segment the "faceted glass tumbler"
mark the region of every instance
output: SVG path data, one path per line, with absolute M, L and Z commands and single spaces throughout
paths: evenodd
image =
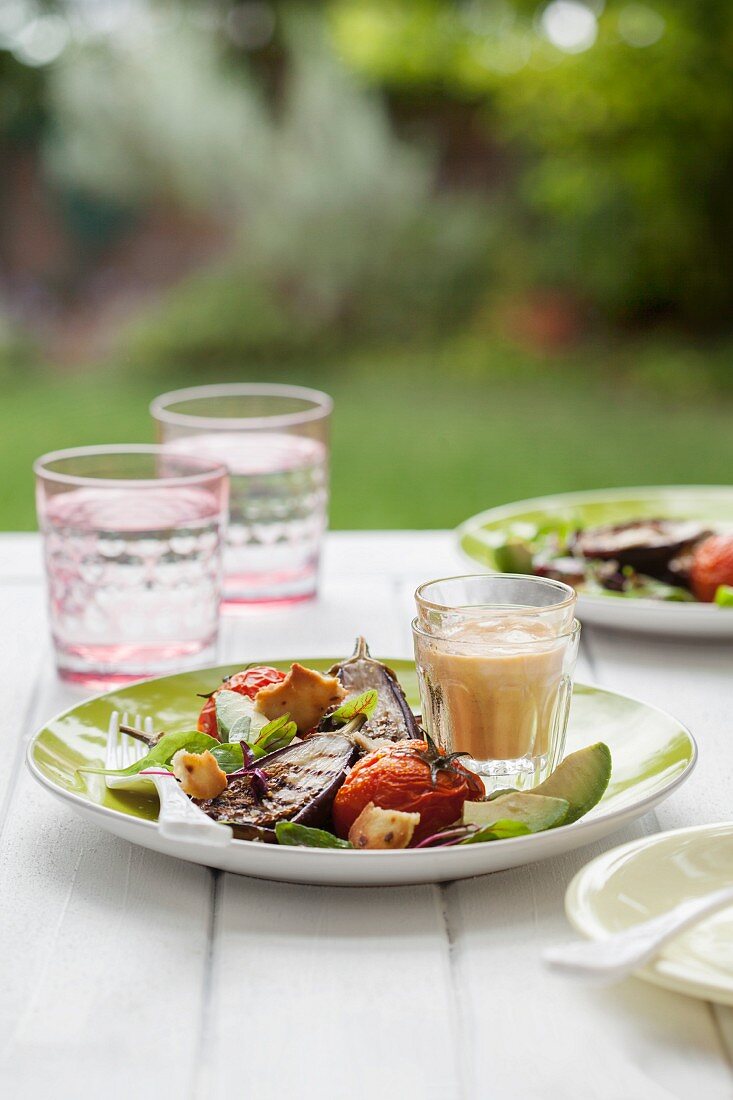
M 529 788 L 541 782 L 558 764 L 563 754 L 581 625 L 574 619 L 575 591 L 559 581 L 508 574 L 480 575 L 440 579 L 421 585 L 416 592 L 417 616 L 413 623 L 413 638 L 424 720 L 428 732 L 444 751 L 469 753 L 465 764 L 483 776 L 489 790 L 501 787 Z
M 329 430 L 333 399 L 319 391 L 294 386 L 261 384 L 235 384 L 196 387 L 161 395 L 152 402 L 151 411 L 161 443 L 181 453 L 194 453 L 225 464 L 230 472 L 230 510 L 224 569 L 224 600 L 230 609 L 286 604 L 310 598 L 316 594 L 320 552 L 327 521 L 329 473 Z
M 228 474 L 226 467 L 210 460 L 174 454 L 155 446 L 131 445 L 81 448 L 45 454 L 34 463 L 38 519 L 43 538 L 51 626 L 60 676 L 90 687 L 102 688 L 215 660 L 219 623 L 223 547 L 227 520 Z

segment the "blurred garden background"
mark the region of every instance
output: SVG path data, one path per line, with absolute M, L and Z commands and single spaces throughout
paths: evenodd
M 726 0 L 329 0 L 300 4 L 283 0 L 1 0 L 0 31 L 0 527 L 19 530 L 35 526 L 30 463 L 42 451 L 69 445 L 152 438 L 146 404 L 157 392 L 199 382 L 272 380 L 319 386 L 335 398 L 332 523 L 334 527 L 448 527 L 482 508 L 528 495 L 598 486 L 666 482 L 730 482 L 733 457 L 733 8 Z

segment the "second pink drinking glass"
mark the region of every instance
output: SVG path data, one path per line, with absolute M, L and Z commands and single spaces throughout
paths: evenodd
M 230 471 L 230 509 L 224 571 L 224 601 L 230 606 L 282 605 L 315 596 L 321 543 L 327 522 L 329 451 L 329 426 L 333 400 L 322 392 L 301 387 L 270 384 L 225 384 L 190 388 L 161 395 L 151 403 L 151 413 L 156 423 L 159 441 L 169 449 L 225 463 Z

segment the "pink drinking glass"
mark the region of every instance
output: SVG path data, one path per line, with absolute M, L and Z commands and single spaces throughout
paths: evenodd
M 230 513 L 224 561 L 224 600 L 229 607 L 280 605 L 311 598 L 316 594 L 320 549 L 327 522 L 330 417 L 333 405 L 331 397 L 319 391 L 295 386 L 268 384 L 225 384 L 190 388 L 161 395 L 151 403 L 151 414 L 156 423 L 159 442 L 176 452 L 197 454 L 228 465 L 230 476 Z
M 37 513 L 44 544 L 51 626 L 60 677 L 92 687 L 103 688 L 154 675 L 177 671 L 214 660 L 219 626 L 222 550 L 226 526 L 229 474 L 224 466 L 205 458 L 168 454 L 164 448 L 145 445 L 81 447 L 47 454 L 35 461 Z

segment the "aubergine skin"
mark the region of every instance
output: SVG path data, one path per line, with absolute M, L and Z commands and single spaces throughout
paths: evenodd
M 337 792 L 358 755 L 358 750 L 348 737 L 337 734 L 325 734 L 314 736 L 276 751 L 258 761 L 258 767 L 267 779 L 267 791 L 260 799 L 252 788 L 252 779 L 246 775 L 232 777 L 224 791 L 215 798 L 199 803 L 201 809 L 214 819 L 232 826 L 235 837 L 276 842 L 275 824 L 286 821 L 313 827 L 328 827 L 332 805 Z
M 349 696 L 361 694 L 370 689 L 377 690 L 378 699 L 375 712 L 363 727 L 363 733 L 372 738 L 381 738 L 397 741 L 405 739 L 422 739 L 424 735 L 410 707 L 394 672 L 384 664 L 371 657 L 365 639 L 360 636 L 357 640 L 355 650 L 351 657 L 333 666 L 328 672 L 337 677 Z
M 587 528 L 577 533 L 572 544 L 572 552 L 581 557 L 593 560 L 616 561 L 621 567 L 628 566 L 638 571 L 660 579 L 665 579 L 671 560 L 683 554 L 710 533 L 702 525 L 694 521 L 654 519 L 645 519 L 612 525 Z

